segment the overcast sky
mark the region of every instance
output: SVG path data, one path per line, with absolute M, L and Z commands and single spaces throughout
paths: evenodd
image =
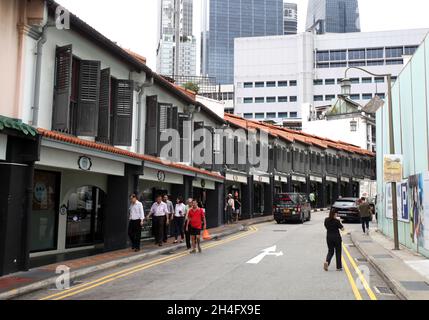
M 156 66 L 156 58 L 158 14 L 157 4 L 159 0 L 57 0 L 64 6 L 100 32 L 123 47 L 130 49 L 148 58 L 148 65 L 155 70 Z M 376 31 L 402 29 L 421 28 L 429 27 L 428 11 L 429 7 L 429 1 L 425 0 L 359 0 L 362 31 Z M 290 0 L 298 4 L 299 18 L 299 31 L 304 31 L 308 0 Z M 194 35 L 199 36 L 201 28 L 201 0 L 194 0 Z

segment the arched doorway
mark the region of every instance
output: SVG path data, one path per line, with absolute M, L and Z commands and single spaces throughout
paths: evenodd
M 105 205 L 105 200 L 106 196 L 105 192 L 97 187 L 91 186 L 84 186 L 76 189 L 69 195 L 67 203 L 67 216 L 66 239 L 66 248 L 71 248 L 92 245 L 99 243 L 103 243 L 104 239 L 103 234 L 103 228 Z

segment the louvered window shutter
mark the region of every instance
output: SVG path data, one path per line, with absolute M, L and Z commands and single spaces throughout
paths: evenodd
M 98 121 L 98 130 L 97 141 L 108 144 L 110 143 L 110 134 L 111 98 L 111 85 L 110 68 L 101 70 L 100 83 L 99 110 Z
M 116 80 L 116 84 L 114 90 L 113 121 L 113 145 L 120 146 L 132 146 L 132 127 L 133 113 L 134 91 L 134 82 L 129 80 Z
M 167 141 L 161 141 L 161 133 L 165 132 L 170 126 L 172 116 L 171 111 L 171 105 L 165 104 L 158 104 L 159 112 L 159 134 L 157 138 L 158 140 L 158 146 L 157 155 L 159 156 L 163 147 L 169 142 Z
M 100 61 L 81 60 L 80 62 L 79 83 L 79 97 L 76 116 L 76 135 L 81 136 L 89 136 L 96 137 L 98 132 L 98 120 L 100 85 Z
M 146 99 L 146 115 L 147 115 L 145 135 L 145 153 L 149 155 L 156 155 L 158 151 L 158 142 L 159 122 L 158 124 L 159 112 L 157 98 L 156 94 L 155 96 L 148 96 Z
M 186 149 L 185 151 L 185 146 L 188 146 L 190 143 L 189 139 L 186 135 L 184 131 L 185 129 L 184 125 L 185 121 L 188 121 L 189 119 L 188 115 L 187 115 L 183 113 L 179 113 L 178 116 L 178 128 L 181 139 L 180 149 L 181 151 L 181 155 L 180 162 L 185 162 L 185 161 L 190 159 L 190 155 L 185 155 Z
M 58 131 L 70 133 L 71 132 L 70 119 L 70 100 L 72 76 L 72 45 L 62 47 L 57 47 L 56 52 L 56 63 L 55 78 L 54 99 L 52 121 L 52 129 Z

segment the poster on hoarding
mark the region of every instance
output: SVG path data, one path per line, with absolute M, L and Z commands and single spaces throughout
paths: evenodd
M 424 174 L 421 174 L 410 176 L 408 184 L 409 192 L 408 191 L 410 218 L 412 223 L 411 236 L 413 242 L 418 244 L 418 247 L 422 247 L 429 250 L 429 171 Z
M 396 184 L 397 190 L 397 208 L 398 220 L 404 222 L 409 222 L 410 220 L 409 216 L 408 203 L 408 186 L 406 181 Z M 386 195 L 385 199 L 386 203 L 386 218 L 393 219 L 393 211 L 392 194 L 391 190 L 392 184 L 386 184 Z
M 401 155 L 384 155 L 383 166 L 384 183 L 394 182 L 398 182 L 398 183 L 402 182 L 403 176 L 403 156 Z

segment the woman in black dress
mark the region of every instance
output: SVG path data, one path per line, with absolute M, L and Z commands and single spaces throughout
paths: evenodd
M 335 252 L 336 258 L 336 263 L 337 271 L 342 271 L 342 239 L 340 234 L 340 230 L 344 232 L 344 228 L 339 219 L 337 219 L 337 214 L 331 211 L 328 218 L 326 218 L 324 224 L 327 231 L 327 236 L 328 254 L 326 260 L 324 264 L 324 270 L 328 271 L 329 266 L 333 257 Z

